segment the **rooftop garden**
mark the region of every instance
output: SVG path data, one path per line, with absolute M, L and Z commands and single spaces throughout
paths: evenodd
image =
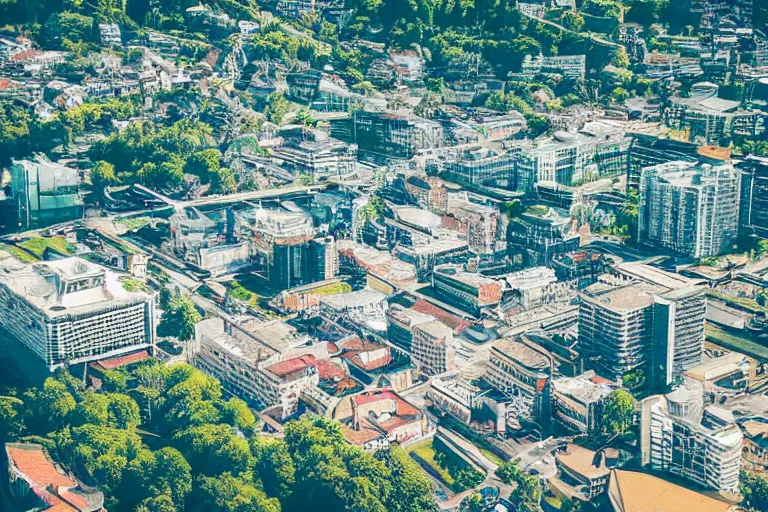
M 19 243 L 18 246 L 24 249 L 39 259 L 41 259 L 48 248 L 62 255 L 69 255 L 74 253 L 75 247 L 71 244 L 62 236 L 57 236 L 55 237 L 49 237 L 45 238 L 41 237 L 34 237 Z

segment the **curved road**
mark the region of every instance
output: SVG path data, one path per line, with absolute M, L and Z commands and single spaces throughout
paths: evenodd
M 587 33 L 574 31 L 552 21 L 537 17 L 531 14 L 520 11 L 521 14 L 529 18 L 561 30 L 568 33 L 588 38 L 593 41 L 616 48 L 623 48 L 624 46 L 618 43 L 604 39 L 595 35 L 590 32 Z

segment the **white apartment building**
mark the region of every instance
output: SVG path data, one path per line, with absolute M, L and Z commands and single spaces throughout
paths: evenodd
M 128 292 L 119 281 L 117 274 L 101 266 L 77 257 L 30 264 L 23 264 L 9 258 L 0 263 L 0 325 L 42 361 L 51 371 L 67 363 L 85 362 L 152 346 L 154 342 L 154 298 L 143 292 Z
M 676 161 L 642 169 L 640 181 L 640 197 L 638 223 L 638 238 L 641 243 L 657 246 L 697 258 L 711 257 L 728 251 L 738 234 L 740 195 L 740 173 L 730 164 L 719 165 L 697 164 L 689 162 Z
M 643 400 L 641 422 L 641 464 L 657 471 L 666 471 L 683 477 L 705 487 L 719 491 L 738 492 L 743 440 L 743 434 L 735 422 L 731 412 L 715 406 L 703 407 L 702 387 L 699 382 L 688 381 L 685 385 L 666 395 L 656 395 Z
M 453 346 L 453 331 L 441 322 L 436 320 L 419 324 L 413 327 L 412 360 L 420 372 L 429 375 L 436 375 L 455 369 L 455 352 Z

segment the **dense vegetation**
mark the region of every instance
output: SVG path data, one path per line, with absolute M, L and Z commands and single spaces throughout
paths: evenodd
M 110 511 L 143 512 L 270 512 L 306 510 L 306 503 L 313 503 L 313 509 L 326 511 L 417 512 L 432 510 L 431 483 L 399 446 L 372 455 L 348 444 L 342 436 L 340 424 L 321 417 L 305 417 L 287 424 L 284 440 L 256 435 L 257 420 L 245 403 L 236 398 L 225 399 L 219 381 L 185 365 L 166 366 L 156 361 L 144 361 L 128 372 L 112 370 L 105 375 L 102 393 L 85 389 L 80 381 L 63 372 L 46 380 L 44 386 L 0 398 L 0 438 L 21 439 L 46 445 L 55 458 L 73 471 L 87 483 L 97 485 L 108 497 L 106 506 Z

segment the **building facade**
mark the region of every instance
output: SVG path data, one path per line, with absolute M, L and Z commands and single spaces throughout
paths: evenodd
M 728 251 L 738 234 L 740 194 L 740 175 L 731 164 L 714 166 L 707 164 L 697 165 L 685 162 L 671 162 L 643 169 L 640 184 L 640 198 L 638 224 L 638 240 L 642 243 L 660 247 L 696 258 L 710 257 Z
M 154 298 L 143 292 L 127 292 L 114 272 L 80 258 L 72 257 L 59 260 L 24 265 L 6 260 L 0 276 L 0 325 L 45 364 L 51 371 L 68 363 L 84 362 L 154 346 Z
M 453 330 L 436 320 L 430 322 L 422 323 L 413 327 L 412 360 L 420 372 L 427 375 L 438 375 L 455 369 L 455 352 L 453 346 Z

